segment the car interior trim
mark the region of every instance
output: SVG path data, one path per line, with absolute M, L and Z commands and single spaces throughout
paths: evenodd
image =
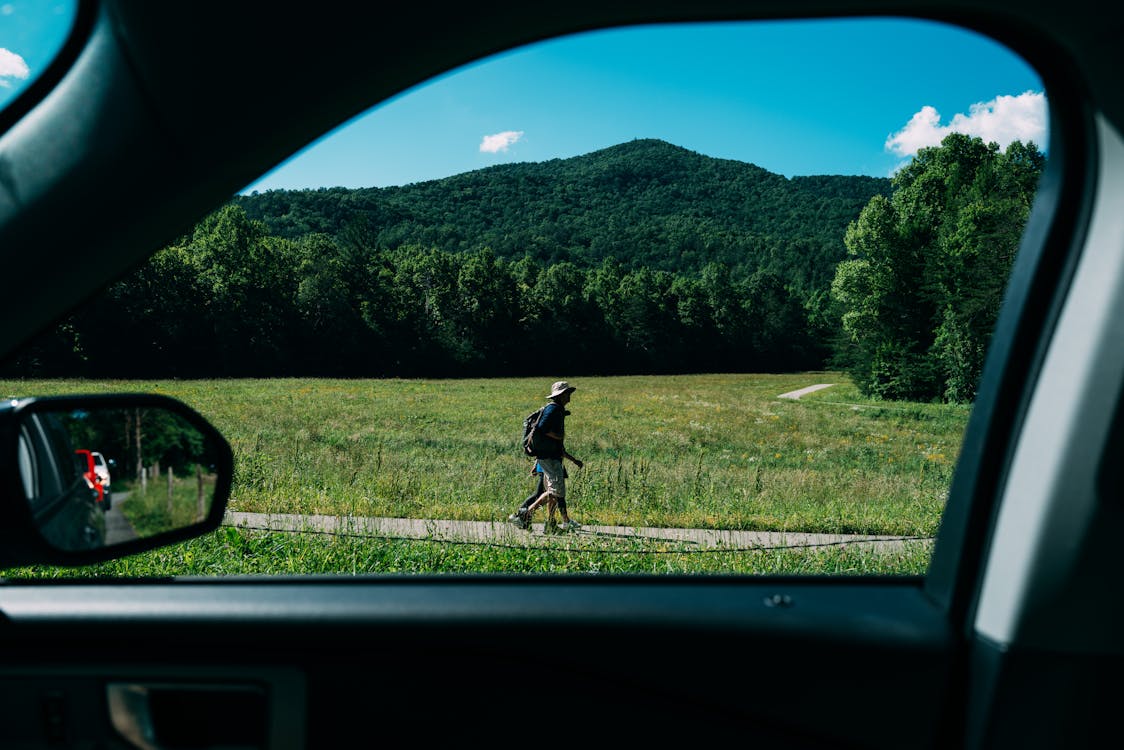
M 1096 193 L 1096 217 L 1039 379 L 1007 483 L 987 563 L 975 629 L 995 642 L 1051 647 L 1068 641 L 1071 647 L 1101 650 L 1122 648 L 1118 636 L 1124 624 L 1116 597 L 1075 598 L 1072 577 L 1087 563 L 1074 540 L 1106 532 L 1105 524 L 1118 520 L 1099 513 L 1095 483 L 1100 453 L 1085 449 L 1088 439 L 1100 446 L 1108 437 L 1124 366 L 1124 260 L 1124 214 L 1116 208 L 1124 191 L 1124 178 L 1116 171 L 1104 168 Z M 1116 165 L 1124 163 L 1124 140 L 1111 124 L 1098 118 L 1101 159 Z M 1098 623 L 1097 632 L 1087 632 L 1075 643 L 1070 632 L 1057 639 L 1066 622 Z M 1089 608 L 1088 617 L 1074 618 L 1074 611 Z M 1048 573 L 1033 560 L 1049 560 Z M 1050 615 L 1059 608 L 1066 617 Z
M 1034 35 L 1021 39 L 1006 35 L 1014 50 L 1025 52 L 1030 63 L 1038 62 L 1050 99 L 1050 140 L 1046 168 L 1008 282 L 1008 286 L 981 377 L 977 398 L 969 418 L 926 581 L 927 592 L 948 607 L 953 620 L 962 623 L 966 637 L 970 634 L 979 591 L 980 574 L 997 514 L 1003 483 L 1012 460 L 1018 435 L 1046 352 L 1040 341 L 1055 329 L 1065 295 L 1076 268 L 1093 202 L 1098 165 L 1093 115 L 1068 80 L 1076 74 L 1059 50 L 1052 50 Z

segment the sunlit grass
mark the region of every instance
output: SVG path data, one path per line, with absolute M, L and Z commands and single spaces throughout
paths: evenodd
M 567 448 L 587 463 L 584 469 L 570 468 L 569 501 L 571 515 L 586 524 L 932 536 L 938 526 L 969 410 L 966 406 L 876 402 L 864 399 L 840 372 L 783 375 L 720 375 L 569 378 L 578 388 L 569 407 Z M 225 434 L 235 451 L 236 475 L 229 509 L 236 511 L 497 521 L 504 519 L 533 488 L 529 462 L 517 449 L 523 417 L 543 402 L 552 377 L 527 379 L 421 380 L 29 381 L 0 381 L 0 396 L 122 391 L 159 393 L 179 398 L 195 408 Z M 553 551 L 441 552 L 416 542 L 393 543 L 399 558 L 385 559 L 382 552 L 350 550 L 350 541 L 306 540 L 294 559 L 292 536 L 262 534 L 302 571 L 366 572 L 403 569 L 455 571 L 470 557 L 476 570 L 571 569 Z M 637 555 L 636 570 L 703 568 L 732 572 L 759 572 L 783 559 L 788 567 L 865 571 L 858 559 L 877 560 L 868 549 L 829 552 L 743 553 L 741 557 Z M 198 540 L 185 547 L 210 560 L 228 541 Z M 903 567 L 920 573 L 928 552 L 915 543 Z M 793 401 L 776 396 L 816 383 L 836 384 Z M 577 571 L 624 565 L 617 554 L 602 562 L 574 561 Z M 231 557 L 218 572 L 239 573 L 244 564 Z M 898 566 L 881 559 L 880 571 Z
M 803 549 L 708 551 L 637 541 L 610 549 L 573 546 L 509 546 L 483 543 L 471 544 L 395 539 L 367 539 L 254 532 L 227 527 L 198 539 L 146 553 L 79 569 L 37 567 L 3 571 L 8 578 L 133 577 L 164 576 L 297 575 L 327 573 L 348 575 L 500 573 L 621 574 L 859 575 L 918 574 L 925 572 L 931 551 L 931 541 L 914 541 L 892 550 L 837 546 Z
M 215 476 L 191 477 L 176 477 L 170 480 L 162 476 L 145 483 L 134 481 L 120 481 L 113 486 L 114 492 L 128 492 L 128 497 L 118 507 L 138 536 L 148 536 L 174 528 L 201 522 L 205 518 L 210 507 L 208 499 L 214 495 Z

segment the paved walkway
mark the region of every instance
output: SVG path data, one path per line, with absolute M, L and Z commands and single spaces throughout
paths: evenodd
M 779 395 L 778 398 L 781 398 L 797 400 L 802 396 L 812 392 L 830 387 L 835 384 L 816 384 L 804 388 Z
M 105 545 L 111 545 L 136 539 L 137 535 L 128 519 L 122 510 L 123 505 L 129 497 L 130 492 L 113 492 L 109 494 L 111 499 L 110 508 L 105 514 L 106 530 Z
M 340 517 L 320 515 L 266 514 L 227 512 L 222 525 L 258 530 L 293 531 L 461 542 L 481 542 L 524 546 L 566 543 L 646 543 L 672 544 L 695 548 L 721 548 L 732 549 L 804 547 L 863 544 L 886 549 L 897 548 L 914 538 L 898 536 L 826 534 L 700 529 L 681 529 L 593 525 L 585 526 L 577 533 L 550 535 L 543 534 L 543 523 L 535 524 L 531 531 L 523 531 L 503 521 L 467 521 L 384 518 Z

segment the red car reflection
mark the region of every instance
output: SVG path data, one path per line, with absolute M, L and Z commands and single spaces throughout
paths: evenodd
M 96 501 L 103 510 L 108 510 L 105 489 L 96 471 L 95 462 L 91 451 L 86 449 L 76 449 L 75 453 L 80 471 L 93 491 L 96 493 Z

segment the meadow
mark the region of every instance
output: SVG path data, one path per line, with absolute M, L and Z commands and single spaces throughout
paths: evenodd
M 7 571 L 6 575 L 224 575 L 253 573 L 546 572 L 923 573 L 943 508 L 969 410 L 969 406 L 875 401 L 863 398 L 842 373 L 820 372 L 777 375 L 740 374 L 571 378 L 575 391 L 567 424 L 567 449 L 586 463 L 584 469 L 569 468 L 570 515 L 584 524 L 901 535 L 923 539 L 895 553 L 847 548 L 691 554 L 673 549 L 559 550 L 514 546 L 300 535 L 227 528 L 192 542 L 89 568 Z M 164 393 L 190 404 L 224 433 L 234 449 L 236 470 L 230 511 L 502 521 L 533 488 L 529 462 L 518 448 L 522 418 L 543 403 L 552 377 L 534 378 L 441 380 L 341 380 L 307 379 L 112 381 L 0 381 L 0 396 L 127 391 Z M 835 384 L 794 401 L 777 395 L 818 383 Z

